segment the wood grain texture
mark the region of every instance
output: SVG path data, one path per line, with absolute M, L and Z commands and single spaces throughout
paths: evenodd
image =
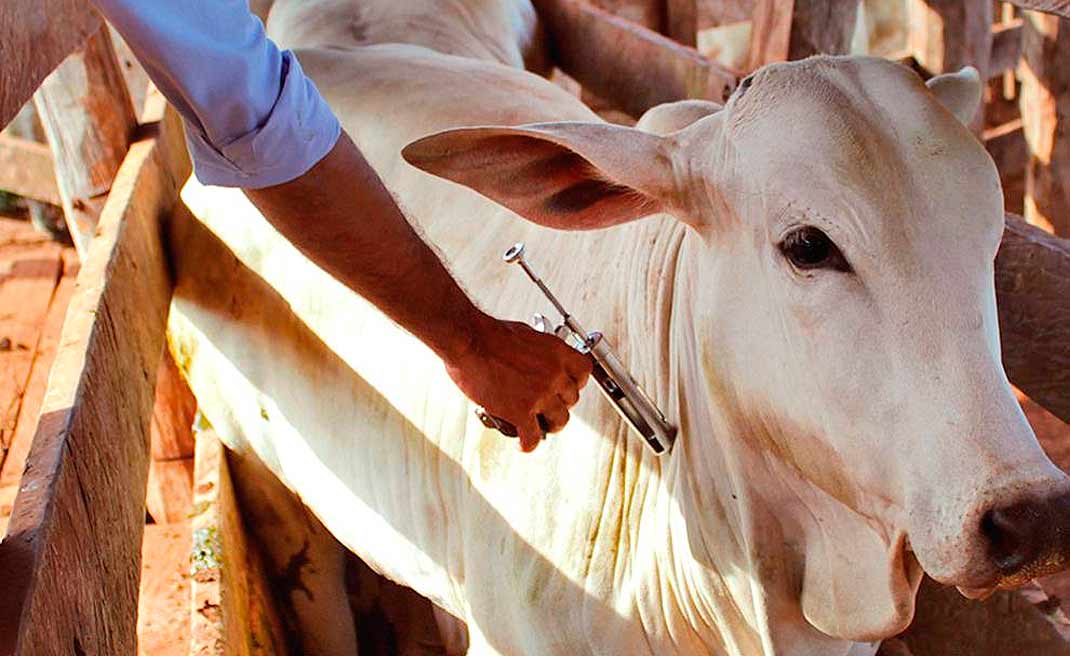
M 60 206 L 61 202 L 55 175 L 53 159 L 49 146 L 28 140 L 0 133 L 0 189 L 14 193 L 22 197 Z
M 1023 9 L 1033 10 L 1057 15 L 1063 17 L 1070 18 L 1070 0 L 1006 0 L 1006 1 Z
M 151 456 L 146 501 L 147 511 L 157 523 L 171 523 L 186 520 L 192 500 L 194 442 L 192 427 L 196 411 L 196 401 L 169 352 L 165 350 L 157 373 L 156 392 L 151 427 Z
M 765 64 L 777 61 L 794 60 L 817 54 L 845 54 L 849 52 L 859 4 L 858 0 L 758 0 L 754 10 L 749 69 L 754 70 Z
M 1064 421 L 1070 421 L 1070 342 L 1067 338 L 1067 330 L 1070 325 L 1070 241 L 1059 238 L 1026 223 L 1019 217 L 1008 214 L 1003 240 L 996 261 L 996 285 L 1004 366 L 1010 380 L 1033 400 Z
M 664 0 L 665 14 L 665 34 L 679 43 L 694 48 L 697 44 L 698 22 L 698 0 Z
M 258 550 L 248 541 L 235 496 L 224 447 L 211 429 L 199 432 L 196 443 L 195 514 L 192 520 L 191 644 L 189 653 L 193 656 L 267 656 L 287 653 L 286 642 Z
M 1021 56 L 1022 30 L 1022 22 L 1019 18 L 1012 21 L 995 24 L 992 33 L 992 44 L 989 62 L 988 77 L 992 78 L 1005 73 L 1014 71 Z
M 5 538 L 0 543 L 0 576 L 6 591 L 0 598 L 0 655 L 65 656 L 71 653 L 133 655 L 136 648 L 136 615 L 145 486 L 149 456 L 149 433 L 156 371 L 163 350 L 164 328 L 172 287 L 161 241 L 161 226 L 176 201 L 179 183 L 189 172 L 178 120 L 170 116 L 158 138 L 149 137 L 134 144 L 121 168 L 101 218 L 100 233 L 80 271 L 77 290 L 68 311 L 42 411 Z
M 737 73 L 706 59 L 693 49 L 682 46 L 664 36 L 577 0 L 533 0 L 536 8 L 550 35 L 555 62 L 565 72 L 595 94 L 610 101 L 635 118 L 656 104 L 684 98 L 701 98 L 721 101 L 734 89 Z
M 71 53 L 82 46 L 86 39 L 100 28 L 102 21 L 89 3 L 79 0 L 5 0 L 0 7 L 0 61 L 4 62 L 0 70 L 0 126 L 6 126 L 30 98 L 43 79 Z
M 80 255 L 85 255 L 103 205 L 103 196 L 110 188 L 116 173 L 124 158 L 137 125 L 137 119 L 129 92 L 113 46 L 108 28 L 104 25 L 88 40 L 84 49 L 71 55 L 44 80 L 34 96 L 34 102 L 54 158 L 55 175 L 69 230 Z
M 1025 136 L 1031 153 L 1026 172 L 1025 199 L 1025 218 L 1028 222 L 1045 228 L 1061 236 L 1070 236 L 1070 20 L 1033 12 L 1023 12 L 1022 63 L 1019 69 L 1021 88 L 1019 100 Z

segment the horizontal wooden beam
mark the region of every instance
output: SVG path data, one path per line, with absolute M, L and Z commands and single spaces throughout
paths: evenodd
M 0 61 L 2 65 L 0 76 L 0 127 L 6 126 L 29 99 L 45 77 L 101 27 L 102 21 L 89 2 L 82 0 L 5 0 L 0 6 Z
M 1022 50 L 1022 22 L 1019 18 L 1006 23 L 1000 23 L 994 26 L 992 36 L 992 45 L 988 73 L 989 79 L 1010 71 L 1014 71 L 1020 58 Z
M 53 166 L 53 158 L 48 145 L 0 133 L 0 189 L 26 198 L 60 206 L 61 201 Z
M 697 98 L 723 101 L 734 88 L 738 73 L 707 59 L 695 50 L 681 45 L 662 35 L 579 0 L 535 0 L 534 4 L 549 32 L 556 65 L 590 91 L 636 117 L 655 105 L 685 98 Z
M 1070 240 L 1062 239 L 1026 223 L 1021 217 L 1008 214 L 1002 243 L 996 261 L 996 284 L 1004 367 L 1010 380 L 1033 400 L 1064 421 L 1070 422 L 1070 340 L 1067 335 L 1070 324 Z
M 1022 9 L 1031 10 L 1054 14 L 1066 18 L 1070 18 L 1070 0 L 1006 0 L 1010 3 L 1017 6 Z
M 99 232 L 79 273 L 78 289 L 70 304 L 38 424 L 6 534 L 0 545 L 0 656 L 71 654 L 136 654 L 136 609 L 153 395 L 172 287 L 160 233 L 189 171 L 178 119 L 170 115 L 159 133 L 134 143 L 119 172 L 101 217 Z

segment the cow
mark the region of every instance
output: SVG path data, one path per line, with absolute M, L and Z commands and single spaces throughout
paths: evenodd
M 767 66 L 744 80 L 726 103 L 687 102 L 656 107 L 634 127 L 607 124 L 572 95 L 521 67 L 538 30 L 526 1 L 517 1 L 490 33 L 514 46 L 446 48 L 441 41 L 472 39 L 472 30 L 434 28 L 435 38 L 421 43 L 364 42 L 372 28 L 317 42 L 344 18 L 346 2 L 274 4 L 267 29 L 290 47 L 407 213 L 479 304 L 495 316 L 520 320 L 554 310 L 521 274 L 499 261 L 503 248 L 522 240 L 545 280 L 584 324 L 604 331 L 633 375 L 679 429 L 674 450 L 660 458 L 648 450 L 593 388 L 586 389 L 567 427 L 529 455 L 479 421 L 431 351 L 309 261 L 277 234 L 240 192 L 188 183 L 182 196 L 196 218 L 174 224 L 175 296 L 169 320 L 169 346 L 208 420 L 235 455 L 238 474 L 272 481 L 250 492 L 271 558 L 309 564 L 292 594 L 307 654 L 352 654 L 355 632 L 345 601 L 343 545 L 376 571 L 415 590 L 467 625 L 467 654 L 593 654 L 868 655 L 910 623 L 922 572 L 973 597 L 1065 567 L 1070 480 L 1044 456 L 1014 397 L 1001 364 L 992 267 L 1003 224 L 1001 187 L 993 162 L 964 125 L 980 102 L 981 83 L 972 69 L 923 81 L 900 64 L 869 57 L 822 57 Z M 333 18 L 309 28 L 298 7 L 322 4 Z

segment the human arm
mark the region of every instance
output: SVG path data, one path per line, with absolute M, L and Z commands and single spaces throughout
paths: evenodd
M 245 0 L 172 0 L 160 4 L 135 0 L 96 0 L 98 6 L 125 38 L 154 81 L 184 117 L 196 174 L 203 183 L 243 188 L 265 217 L 311 260 L 370 301 L 437 352 L 461 390 L 492 413 L 518 426 L 523 449 L 532 450 L 542 435 L 537 418 L 542 414 L 551 431 L 562 428 L 590 369 L 589 362 L 556 339 L 517 323 L 497 321 L 475 308 L 433 252 L 412 229 L 373 170 L 348 137 L 291 52 L 281 52 L 265 36 L 259 20 L 249 14 Z

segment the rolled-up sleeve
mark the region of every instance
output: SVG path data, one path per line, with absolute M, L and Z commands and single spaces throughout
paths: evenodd
M 262 22 L 249 11 L 247 0 L 167 0 L 159 3 L 146 0 L 94 0 L 99 9 L 125 39 L 153 81 L 184 118 L 187 125 L 186 135 L 197 178 L 205 184 L 249 188 L 261 188 L 287 182 L 304 174 L 330 151 L 340 135 L 340 124 L 291 51 L 282 51 L 266 36 Z

